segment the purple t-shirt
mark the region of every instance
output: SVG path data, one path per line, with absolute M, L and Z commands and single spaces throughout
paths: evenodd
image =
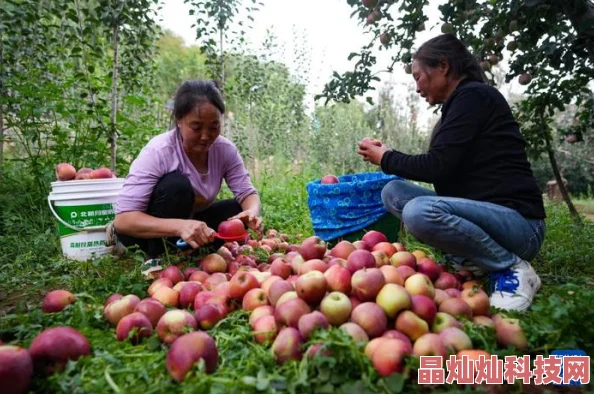
M 146 212 L 153 189 L 163 175 L 177 170 L 189 178 L 195 194 L 194 212 L 200 212 L 212 204 L 220 191 L 223 178 L 237 200 L 240 204 L 247 196 L 257 193 L 251 182 L 248 172 L 236 147 L 231 141 L 222 136 L 218 137 L 209 149 L 208 160 L 208 172 L 204 174 L 199 173 L 183 149 L 181 137 L 175 129 L 152 138 L 132 164 L 116 203 L 116 214 L 132 211 Z

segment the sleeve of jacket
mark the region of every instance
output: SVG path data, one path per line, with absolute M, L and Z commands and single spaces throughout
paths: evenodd
M 435 137 L 434 143 L 427 153 L 416 155 L 408 155 L 396 150 L 388 151 L 383 155 L 381 162 L 381 168 L 384 173 L 396 175 L 410 180 L 431 183 L 449 178 L 460 164 L 465 151 L 473 140 L 483 127 L 488 113 L 489 103 L 485 96 L 475 89 L 463 89 L 462 91 L 456 92 L 442 118 L 442 123 Z

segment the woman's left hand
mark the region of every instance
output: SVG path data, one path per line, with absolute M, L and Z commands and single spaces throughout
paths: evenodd
M 386 145 L 382 144 L 380 145 L 368 139 L 363 139 L 358 145 L 358 149 L 357 153 L 362 156 L 363 156 L 363 160 L 379 166 L 381 164 L 381 160 L 383 156 L 386 151 L 390 150 Z
M 248 225 L 248 227 L 260 235 L 262 234 L 263 230 L 263 222 L 261 217 L 257 216 L 250 210 L 244 210 L 244 211 L 235 216 L 233 216 L 227 220 L 235 219 L 239 219 Z

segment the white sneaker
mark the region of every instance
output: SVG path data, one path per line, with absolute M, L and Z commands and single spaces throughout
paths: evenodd
M 491 306 L 507 310 L 525 311 L 529 308 L 535 295 L 541 286 L 541 280 L 529 262 L 523 260 L 506 270 L 490 274 L 490 285 L 491 291 L 490 302 Z

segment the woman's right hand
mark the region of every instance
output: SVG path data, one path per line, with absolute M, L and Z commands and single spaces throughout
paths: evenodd
M 215 237 L 214 238 L 215 231 L 207 226 L 205 222 L 194 220 L 184 220 L 183 224 L 179 230 L 179 237 L 192 247 L 197 248 L 201 246 L 206 245 L 214 241 Z

